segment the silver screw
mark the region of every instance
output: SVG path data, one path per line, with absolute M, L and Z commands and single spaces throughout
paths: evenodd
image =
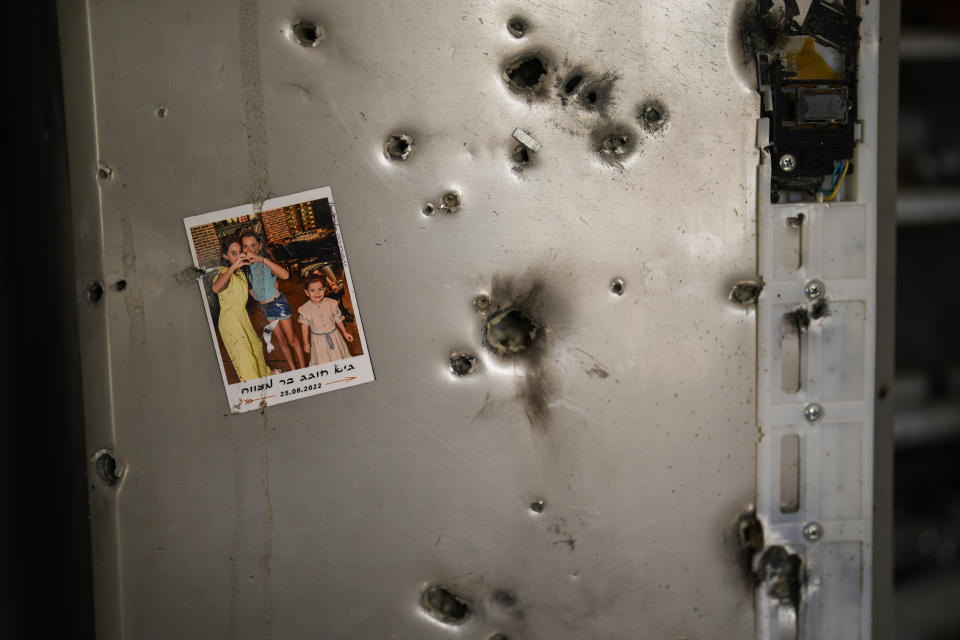
M 817 403 L 810 403 L 804 408 L 803 413 L 805 418 L 808 422 L 813 423 L 821 419 L 824 413 L 823 407 Z
M 779 160 L 779 165 L 782 171 L 789 173 L 793 171 L 797 166 L 797 161 L 795 157 L 791 154 L 787 153 L 782 155 Z
M 819 280 L 811 280 L 804 285 L 804 293 L 807 299 L 812 301 L 822 298 L 825 292 L 825 286 L 823 282 Z
M 803 537 L 809 541 L 816 541 L 822 538 L 823 534 L 823 529 L 822 525 L 816 522 L 810 522 L 804 526 L 802 531 Z

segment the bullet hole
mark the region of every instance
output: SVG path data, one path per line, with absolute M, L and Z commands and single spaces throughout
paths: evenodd
M 610 288 L 611 292 L 618 296 L 622 296 L 624 292 L 625 285 L 623 279 L 617 278 L 611 281 Z
M 536 500 L 530 504 L 530 510 L 538 514 L 543 512 L 545 508 L 545 502 L 542 500 Z
M 476 296 L 473 300 L 473 305 L 475 310 L 481 313 L 487 311 L 490 305 L 490 300 L 488 296 L 484 294 L 481 294 Z
M 432 216 L 435 212 L 435 207 L 432 203 L 428 202 L 423 205 L 421 210 L 422 214 L 426 216 Z
M 95 304 L 101 299 L 104 291 L 103 286 L 98 282 L 93 282 L 86 287 L 84 294 L 85 297 L 90 303 Z
M 156 117 L 161 118 L 165 118 L 168 114 L 168 109 L 164 106 L 159 106 L 155 111 L 155 113 Z
M 404 161 L 409 158 L 413 150 L 414 142 L 411 136 L 403 134 L 397 135 L 390 135 L 387 140 L 385 147 L 385 151 L 388 158 L 395 161 Z
M 734 302 L 745 306 L 755 304 L 762 290 L 762 285 L 756 282 L 750 281 L 738 282 L 733 286 L 729 295 L 729 299 Z
M 586 94 L 586 99 L 588 103 L 592 104 L 596 104 L 598 96 L 596 91 L 591 91 Z
M 124 280 L 118 280 L 114 285 L 114 289 L 119 292 L 121 292 L 125 290 L 127 286 L 127 282 Z
M 456 376 L 464 376 L 475 372 L 477 362 L 477 358 L 473 355 L 454 352 L 450 358 L 450 371 Z
M 661 131 L 665 126 L 667 122 L 667 112 L 664 106 L 660 102 L 652 101 L 638 107 L 637 112 L 637 120 L 648 133 L 655 133 Z
M 509 85 L 515 90 L 522 93 L 536 93 L 542 85 L 547 73 L 547 64 L 536 54 L 527 54 L 510 63 L 505 67 L 504 74 Z
M 101 181 L 105 181 L 113 177 L 113 170 L 108 166 L 102 163 L 97 170 L 97 176 Z
M 753 558 L 764 548 L 764 533 L 762 524 L 756 516 L 755 512 L 751 510 L 741 515 L 737 520 L 736 529 L 738 544 L 738 555 L 741 568 L 746 576 L 753 577 Z
M 322 33 L 318 25 L 309 21 L 301 20 L 294 24 L 292 28 L 292 33 L 294 41 L 304 47 L 316 47 L 322 39 Z
M 455 191 L 449 191 L 442 195 L 440 208 L 445 213 L 453 213 L 460 207 L 462 200 L 460 194 Z
M 94 464 L 97 475 L 104 484 L 108 486 L 114 486 L 119 480 L 122 474 L 118 469 L 118 465 L 116 459 L 110 452 L 104 450 L 97 453 L 94 460 Z
M 568 94 L 572 94 L 577 88 L 583 80 L 583 76 L 579 73 L 575 73 L 564 83 L 563 88 L 564 93 Z
M 507 29 L 511 35 L 518 39 L 523 37 L 525 34 L 527 29 L 527 25 L 524 19 L 519 17 L 512 17 L 507 23 Z
M 495 352 L 502 355 L 518 353 L 528 349 L 540 332 L 540 327 L 523 311 L 519 309 L 508 309 L 493 316 L 486 324 L 484 339 L 485 344 Z
M 760 558 L 756 576 L 759 582 L 766 584 L 768 595 L 782 603 L 791 605 L 795 608 L 799 606 L 801 590 L 802 562 L 798 555 L 790 554 L 783 546 L 771 546 L 764 551 Z
M 627 134 L 620 133 L 607 136 L 602 139 L 598 147 L 598 151 L 604 156 L 610 158 L 616 158 L 626 155 L 630 151 L 632 146 L 630 136 Z
M 469 614 L 470 610 L 468 604 L 445 588 L 435 585 L 427 588 L 423 593 L 420 600 L 420 604 L 431 616 L 440 621 L 449 624 L 462 624 Z
M 515 164 L 519 166 L 524 166 L 530 164 L 530 153 L 526 146 L 522 144 L 517 144 L 512 151 L 512 159 Z

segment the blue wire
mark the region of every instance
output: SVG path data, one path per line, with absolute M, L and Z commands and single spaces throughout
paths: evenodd
M 837 183 L 838 178 L 840 171 L 846 164 L 847 160 L 841 160 L 835 164 L 835 168 L 831 177 L 831 184 L 830 188 L 825 190 L 821 189 L 822 194 L 828 194 L 832 192 Z

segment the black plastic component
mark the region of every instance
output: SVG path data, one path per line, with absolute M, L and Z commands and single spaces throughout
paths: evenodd
M 757 55 L 759 88 L 764 96 L 760 113 L 770 121 L 770 150 L 773 163 L 771 191 L 803 191 L 816 194 L 825 178 L 832 175 L 838 162 L 853 158 L 857 114 L 857 58 L 860 20 L 854 0 L 844 0 L 843 4 L 822 0 L 814 0 L 802 24 L 788 20 L 782 29 L 789 36 L 810 36 L 819 44 L 836 49 L 842 55 L 843 63 L 839 78 L 799 78 L 785 68 L 784 57 L 775 51 Z M 791 18 L 796 14 L 787 7 Z

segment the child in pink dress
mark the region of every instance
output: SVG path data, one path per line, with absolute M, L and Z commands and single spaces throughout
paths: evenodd
M 326 283 L 322 277 L 314 276 L 308 280 L 305 290 L 309 300 L 298 309 L 302 332 L 305 353 L 310 353 L 310 366 L 345 359 L 352 357 L 347 346 L 348 342 L 353 342 L 354 338 L 344 327 L 344 318 L 335 300 L 325 297 Z

